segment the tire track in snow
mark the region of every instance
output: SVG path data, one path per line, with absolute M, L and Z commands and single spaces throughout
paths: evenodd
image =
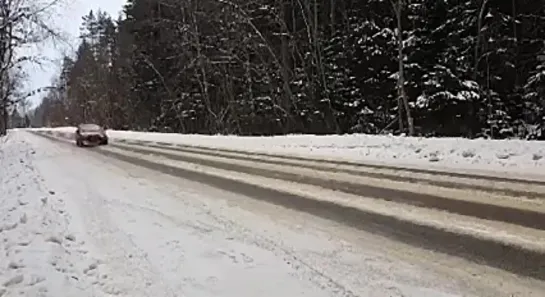
M 168 215 L 151 205 L 149 206 L 138 205 L 128 202 L 122 202 L 118 200 L 106 200 L 105 205 L 116 205 L 130 208 L 139 211 L 144 211 L 163 218 L 170 221 L 176 225 L 184 226 L 193 229 L 198 233 L 210 233 L 216 231 L 227 235 L 230 240 L 236 241 L 242 243 L 250 243 L 255 246 L 272 252 L 278 257 L 283 259 L 287 265 L 288 265 L 302 277 L 313 283 L 320 288 L 333 293 L 337 296 L 350 297 L 358 297 L 358 295 L 347 288 L 333 278 L 298 257 L 294 252 L 270 239 L 259 235 L 239 224 L 226 218 L 221 218 L 210 213 L 206 207 L 199 207 L 195 205 L 187 205 L 188 207 L 197 208 L 203 212 L 207 217 L 206 221 L 215 221 L 214 225 L 209 223 L 205 224 L 201 221 L 197 224 L 188 223 L 182 219 Z
M 419 183 L 449 188 L 464 188 L 489 192 L 494 192 L 516 196 L 543 197 L 545 180 L 515 178 L 502 176 L 484 175 L 433 170 L 418 168 L 411 168 L 395 166 L 378 165 L 359 163 L 355 161 L 323 160 L 305 157 L 240 151 L 236 150 L 220 149 L 183 145 L 125 140 L 119 143 L 136 146 L 162 149 L 171 151 L 195 154 L 212 157 L 219 157 L 242 161 L 252 161 L 266 164 L 292 166 L 321 171 L 330 171 L 396 181 L 402 180 L 406 182 Z M 510 189 L 508 185 L 520 185 L 524 185 L 524 188 Z M 539 187 L 541 191 L 533 192 L 532 187 Z
M 493 201 L 474 199 L 463 199 L 464 196 L 475 195 L 470 192 L 459 193 L 454 197 L 447 196 L 448 189 L 432 191 L 433 193 L 424 192 L 427 188 L 405 189 L 403 184 L 385 184 L 375 180 L 367 181 L 365 179 L 359 180 L 349 175 L 330 175 L 320 172 L 301 170 L 297 167 L 265 166 L 259 163 L 238 162 L 228 159 L 209 159 L 198 155 L 175 154 L 162 150 L 123 146 L 119 146 L 119 149 L 142 154 L 152 154 L 172 160 L 249 174 L 268 178 L 272 178 L 338 190 L 345 193 L 369 197 L 380 200 L 392 201 L 402 204 L 413 205 L 455 213 L 494 221 L 510 223 L 526 227 L 545 230 L 545 208 L 539 204 L 532 204 L 533 208 L 519 206 L 522 202 L 514 199 L 507 205 L 497 204 Z M 100 148 L 100 151 L 110 152 L 109 148 Z M 540 197 L 545 195 L 539 193 Z

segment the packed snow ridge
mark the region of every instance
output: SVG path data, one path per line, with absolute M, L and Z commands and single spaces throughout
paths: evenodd
M 340 159 L 379 164 L 444 169 L 459 169 L 475 171 L 488 171 L 545 176 L 545 143 L 540 141 L 471 139 L 455 138 L 431 138 L 357 134 L 347 135 L 294 135 L 263 137 L 247 137 L 227 135 L 205 135 L 143 132 L 108 130 L 108 135 L 113 139 L 124 139 L 141 140 L 200 146 L 223 149 L 232 149 L 257 152 L 262 152 L 324 158 Z M 62 132 L 73 132 L 75 128 L 71 127 L 61 127 L 57 128 L 44 128 L 36 130 L 52 130 Z
M 10 135 L 0 139 L 0 167 L 2 171 L 0 178 L 1 189 L 0 194 L 0 245 L 3 254 L 0 258 L 0 296 L 86 296 L 85 292 L 92 283 L 98 281 L 98 276 L 93 273 L 97 265 L 96 260 L 89 257 L 80 240 L 71 230 L 69 214 L 65 210 L 64 200 L 58 196 L 55 190 L 48 187 L 33 163 L 36 152 L 29 143 L 15 139 Z

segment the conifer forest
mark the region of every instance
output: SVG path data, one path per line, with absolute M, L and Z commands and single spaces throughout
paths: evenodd
M 110 129 L 186 133 L 256 135 L 275 135 L 293 133 L 329 134 L 362 133 L 376 134 L 383 133 L 429 136 L 508 138 L 531 138 L 536 127 L 544 127 L 545 111 L 545 2 L 540 0 L 208 0 L 129 0 L 118 17 L 92 10 L 82 19 L 80 41 L 75 54 L 64 57 L 61 70 L 32 116 L 35 125 L 61 126 L 89 122 L 105 125 Z

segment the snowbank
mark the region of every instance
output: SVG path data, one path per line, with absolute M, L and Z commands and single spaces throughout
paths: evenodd
M 325 136 L 309 135 L 292 135 L 268 137 L 257 137 L 190 135 L 109 130 L 108 135 L 113 139 L 129 139 L 223 148 L 283 154 L 300 155 L 312 157 L 343 159 L 370 163 L 443 169 L 459 169 L 475 171 L 492 171 L 499 173 L 534 175 L 545 176 L 545 142 L 514 140 L 491 140 L 479 139 L 473 140 L 458 138 L 430 138 L 366 135 L 361 134 L 349 135 L 329 135 Z M 61 127 L 59 128 L 44 128 L 35 130 L 53 130 L 65 132 L 74 132 L 74 127 Z
M 6 137 L 0 138 L 0 167 L 2 171 L 0 178 L 0 245 L 2 252 L 0 259 L 0 296 L 91 296 L 87 289 L 97 279 L 88 273 L 94 262 L 82 248 L 80 238 L 71 232 L 73 226 L 68 221 L 68 214 L 63 201 L 55 190 L 50 188 L 43 182 L 43 178 L 35 166 L 35 157 L 37 153 L 29 143 L 18 138 L 17 133 L 11 133 Z

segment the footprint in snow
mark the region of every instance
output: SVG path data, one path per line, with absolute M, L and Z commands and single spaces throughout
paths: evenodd
M 252 263 L 254 262 L 253 258 L 252 258 L 244 253 L 239 254 L 242 256 L 243 262 L 247 264 Z
M 8 266 L 9 269 L 15 270 L 26 267 L 21 263 L 11 262 L 10 262 Z
M 86 274 L 90 274 L 93 273 L 93 275 L 98 266 L 97 263 L 93 263 L 91 264 L 86 268 L 82 271 Z
M 219 278 L 214 276 L 210 276 L 208 277 L 207 277 L 205 281 L 208 285 L 212 285 L 216 284 L 219 280 Z
M 17 275 L 13 277 L 5 282 L 3 283 L 4 287 L 9 287 L 22 283 L 24 279 L 24 276 L 22 275 Z
M 30 243 L 30 241 L 22 241 L 17 244 L 19 246 L 28 246 Z
M 44 277 L 37 275 L 32 275 L 28 283 L 29 286 L 33 286 L 44 281 L 45 281 L 45 277 Z
M 19 223 L 15 222 L 11 224 L 7 224 L 3 226 L 0 226 L 0 232 L 5 231 L 7 231 L 15 229 L 18 225 L 18 224 Z
M 45 241 L 49 242 L 54 243 L 61 245 L 62 245 L 62 239 L 58 238 L 60 237 L 55 236 L 51 236 Z

